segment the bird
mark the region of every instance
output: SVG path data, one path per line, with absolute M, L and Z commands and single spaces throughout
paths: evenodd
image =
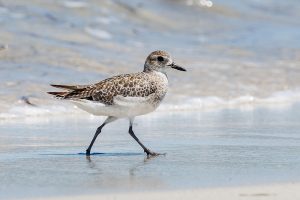
M 163 154 L 152 151 L 143 144 L 134 133 L 133 128 L 133 123 L 136 116 L 144 115 L 153 111 L 158 107 L 166 95 L 168 88 L 168 80 L 167 71 L 170 69 L 175 69 L 181 71 L 186 71 L 186 69 L 176 64 L 168 52 L 161 50 L 157 50 L 149 54 L 145 61 L 143 71 L 129 74 L 123 74 L 111 77 L 94 84 L 86 85 L 71 85 L 49 84 L 53 87 L 64 90 L 57 92 L 47 92 L 57 98 L 57 99 L 68 100 L 75 104 L 77 107 L 94 115 L 101 116 L 108 116 L 105 120 L 97 129 L 86 151 L 86 155 L 90 156 L 93 145 L 104 126 L 121 118 L 127 118 L 129 121 L 129 133 L 134 139 L 143 149 L 147 156 L 157 156 Z

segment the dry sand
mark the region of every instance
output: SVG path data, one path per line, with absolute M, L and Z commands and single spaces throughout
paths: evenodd
M 250 186 L 235 187 L 215 188 L 204 189 L 182 190 L 167 191 L 153 192 L 141 192 L 127 193 L 105 194 L 77 196 L 64 196 L 60 197 L 38 198 L 45 200 L 100 200 L 98 199 L 117 200 L 121 199 L 130 200 L 151 200 L 168 200 L 166 199 L 175 200 L 185 200 L 189 199 L 206 200 L 234 200 L 238 199 L 247 200 L 249 199 L 254 200 L 270 199 L 281 200 L 295 200 L 300 199 L 300 183 L 291 183 L 287 184 L 276 184 L 272 185 Z

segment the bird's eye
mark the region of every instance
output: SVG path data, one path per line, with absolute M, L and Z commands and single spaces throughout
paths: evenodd
M 161 62 L 165 60 L 164 59 L 162 56 L 158 56 L 157 59 L 157 60 Z

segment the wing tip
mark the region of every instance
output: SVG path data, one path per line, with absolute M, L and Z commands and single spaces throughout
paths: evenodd
M 51 95 L 52 95 L 56 98 L 61 99 L 63 99 L 67 93 L 68 92 L 46 92 Z
M 50 84 L 50 86 L 57 88 L 69 90 L 76 90 L 77 88 L 77 86 L 69 85 L 64 85 L 54 84 Z

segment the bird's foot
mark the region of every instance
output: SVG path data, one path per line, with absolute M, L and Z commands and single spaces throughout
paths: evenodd
M 149 150 L 147 150 L 143 151 L 147 154 L 147 157 L 152 157 L 162 155 L 166 155 L 166 153 L 159 153 L 153 152 Z
M 88 148 L 86 151 L 86 156 L 90 156 L 90 150 Z

